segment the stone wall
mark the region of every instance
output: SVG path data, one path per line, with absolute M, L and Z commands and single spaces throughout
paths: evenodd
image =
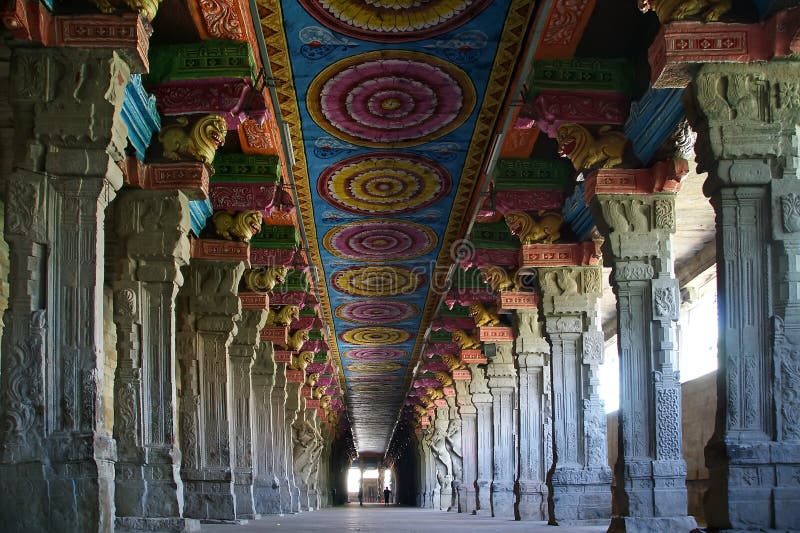
M 705 465 L 704 448 L 714 430 L 713 421 L 715 417 L 717 396 L 716 385 L 716 372 L 712 372 L 694 380 L 682 383 L 682 408 L 683 452 L 687 467 L 688 514 L 695 516 L 699 523 L 704 523 L 703 506 L 703 493 L 707 485 L 708 471 Z M 618 423 L 618 411 L 607 414 L 608 446 L 609 465 L 613 466 L 616 461 L 617 453 Z
M 109 434 L 113 434 L 114 416 L 114 380 L 117 363 L 117 351 L 116 347 L 117 339 L 116 328 L 113 318 L 113 290 L 109 287 L 105 285 L 103 299 L 103 343 L 105 355 L 104 364 L 104 386 L 103 390 L 104 404 L 104 425 Z

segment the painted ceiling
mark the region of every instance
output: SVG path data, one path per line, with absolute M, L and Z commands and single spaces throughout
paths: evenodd
M 489 153 L 491 141 L 536 2 L 521 0 L 399 0 L 395 1 L 295 0 L 281 2 L 259 1 L 259 8 L 277 88 L 284 121 L 289 125 L 295 158 L 294 177 L 311 259 L 314 264 L 333 356 L 339 363 L 345 387 L 350 423 L 359 452 L 383 454 L 402 405 L 424 335 L 441 300 L 442 282 L 451 263 L 450 248 L 468 223 L 469 208 L 479 175 Z

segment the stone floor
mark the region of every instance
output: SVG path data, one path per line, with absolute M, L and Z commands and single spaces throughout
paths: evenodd
M 607 530 L 607 526 L 583 527 L 548 527 L 545 522 L 520 522 L 407 507 L 387 507 L 382 504 L 366 504 L 361 508 L 356 504 L 280 517 L 270 516 L 238 526 L 203 524 L 202 533 L 250 533 L 279 531 L 285 533 L 317 533 L 323 529 L 330 532 L 362 532 L 453 533 L 457 530 L 472 532 L 476 530 L 482 533 L 520 532 L 533 533 L 563 533 L 570 532 L 603 533 Z

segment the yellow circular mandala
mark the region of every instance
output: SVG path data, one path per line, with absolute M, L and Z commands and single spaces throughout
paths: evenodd
M 343 342 L 356 345 L 389 345 L 402 343 L 407 341 L 412 337 L 408 331 L 396 328 L 376 326 L 366 326 L 350 329 L 340 334 L 339 337 Z
M 428 277 L 422 272 L 402 266 L 356 266 L 339 271 L 332 276 L 331 284 L 337 290 L 348 295 L 377 297 L 382 296 L 397 296 L 412 293 L 425 284 Z
M 359 363 L 355 363 L 347 365 L 346 369 L 351 372 L 360 373 L 373 373 L 377 374 L 384 373 L 390 373 L 395 372 L 404 367 L 401 364 L 392 362 L 363 362 Z

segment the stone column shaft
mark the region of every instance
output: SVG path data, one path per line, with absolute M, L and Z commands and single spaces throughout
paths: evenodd
M 694 518 L 687 517 L 686 466 L 682 456 L 681 391 L 677 365 L 677 326 L 679 307 L 679 287 L 674 275 L 671 233 L 675 231 L 675 193 L 686 170 L 685 161 L 661 163 L 659 167 L 681 167 L 679 173 L 672 176 L 676 187 L 674 192 L 647 194 L 614 194 L 614 186 L 606 184 L 603 179 L 606 173 L 626 173 L 638 175 L 640 185 L 651 184 L 655 190 L 655 180 L 644 170 L 600 170 L 588 180 L 589 194 L 594 194 L 593 206 L 600 226 L 605 230 L 610 257 L 605 258 L 613 263 L 613 281 L 617 297 L 620 372 L 619 449 L 615 472 L 617 481 L 614 494 L 615 514 L 610 531 L 639 531 L 643 529 L 662 531 L 692 530 L 697 527 Z
M 274 360 L 274 347 L 270 341 L 262 341 L 256 352 L 256 358 L 253 368 L 254 425 L 255 435 L 253 450 L 254 485 L 253 492 L 256 512 L 260 514 L 280 514 L 280 485 L 277 478 L 275 465 L 277 461 L 276 436 L 277 428 L 274 424 L 272 399 L 275 383 L 276 364 Z
M 706 519 L 711 530 L 798 530 L 800 519 L 800 492 L 796 489 L 800 467 L 800 422 L 795 414 L 800 410 L 797 376 L 800 371 L 800 297 L 797 289 L 800 210 L 799 206 L 797 125 L 800 118 L 800 106 L 797 99 L 799 63 L 791 60 L 747 64 L 709 64 L 699 67 L 693 87 L 697 109 L 690 119 L 699 136 L 696 147 L 699 170 L 710 172 L 703 191 L 709 196 L 716 213 L 719 322 L 719 366 L 717 376 L 718 399 L 715 432 L 704 450 L 710 478 L 705 500 Z
M 0 520 L 9 531 L 104 531 L 113 529 L 115 444 L 103 426 L 103 365 L 104 211 L 122 184 L 122 174 L 114 162 L 122 159 L 126 130 L 120 114 L 130 68 L 114 53 L 110 51 L 20 48 L 13 51 L 11 96 L 18 152 L 13 175 L 7 177 L 6 236 L 11 248 L 12 279 L 7 331 L 3 337 L 0 407 L 5 422 L 0 429 Z
M 292 505 L 292 494 L 289 479 L 289 471 L 288 451 L 286 437 L 287 422 L 286 417 L 287 386 L 286 379 L 286 363 L 276 363 L 275 380 L 271 396 L 272 408 L 272 426 L 274 433 L 274 467 L 279 486 L 279 492 L 280 514 L 291 513 Z
M 236 508 L 233 487 L 233 465 L 235 457 L 231 447 L 234 430 L 231 402 L 228 348 L 236 332 L 236 322 L 241 315 L 241 302 L 236 295 L 238 283 L 244 270 L 244 263 L 237 261 L 198 260 L 192 260 L 187 270 L 186 283 L 179 293 L 179 314 L 178 353 L 181 365 L 181 402 L 180 406 L 181 444 L 183 455 L 182 476 L 185 488 L 185 515 L 195 518 L 231 521 L 236 520 Z
M 496 356 L 487 365 L 488 386 L 492 397 L 492 424 L 493 430 L 491 499 L 492 516 L 512 519 L 514 515 L 515 445 L 514 437 L 516 424 L 515 415 L 516 373 L 513 356 L 513 342 L 496 342 Z
M 543 336 L 541 323 L 538 319 L 538 310 L 517 310 L 518 335 L 516 345 L 519 373 L 519 456 L 518 499 L 516 513 L 520 520 L 546 520 L 548 491 L 546 483 L 546 473 L 553 461 L 552 450 L 552 411 L 550 385 L 550 347 Z
M 458 411 L 456 396 L 447 396 L 446 400 L 448 404 L 448 413 L 449 421 L 446 440 L 447 450 L 450 456 L 452 464 L 453 488 L 453 504 L 449 510 L 452 511 L 462 512 L 464 491 L 463 472 L 462 429 L 461 417 Z
M 473 403 L 476 409 L 477 445 L 477 477 L 475 485 L 476 491 L 477 508 L 474 514 L 489 516 L 491 512 L 491 503 L 490 490 L 493 473 L 493 438 L 492 415 L 492 397 L 489 391 L 484 371 L 479 365 L 471 364 L 470 369 L 472 377 L 470 388 Z
M 182 192 L 127 191 L 115 204 L 113 219 L 120 255 L 114 283 L 114 320 L 117 327 L 117 366 L 115 380 L 115 413 L 114 436 L 118 444 L 119 459 L 116 465 L 116 522 L 121 527 L 139 529 L 144 527 L 183 530 L 193 527 L 192 522 L 183 518 L 183 486 L 179 470 L 181 457 L 177 441 L 176 355 L 175 350 L 175 297 L 184 280 L 179 268 L 189 262 L 188 232 L 190 227 L 188 200 Z
M 256 418 L 254 408 L 256 400 L 253 394 L 252 369 L 260 341 L 260 332 L 266 321 L 268 312 L 266 308 L 260 309 L 248 308 L 242 310 L 241 320 L 237 323 L 237 332 L 229 349 L 230 391 L 233 428 L 234 456 L 234 492 L 236 499 L 236 518 L 247 519 L 257 518 L 253 493 L 254 475 L 253 455 L 254 425 Z
M 287 397 L 285 407 L 285 422 L 284 437 L 286 453 L 287 466 L 286 473 L 289 485 L 289 489 L 291 496 L 291 505 L 290 512 L 295 513 L 301 512 L 303 508 L 301 500 L 300 490 L 297 483 L 296 474 L 294 467 L 294 433 L 293 426 L 297 419 L 300 408 L 302 383 L 286 382 Z
M 469 390 L 469 381 L 456 381 L 455 385 L 461 420 L 462 480 L 461 487 L 463 491 L 461 498 L 460 512 L 473 513 L 477 507 L 475 484 L 477 480 L 477 410 L 472 402 Z
M 601 271 L 599 267 L 558 267 L 539 269 L 539 275 L 546 328 L 552 347 L 552 374 L 554 458 L 549 484 L 549 523 L 563 525 L 610 517 L 610 490 L 611 472 L 607 465 L 606 424 L 602 402 L 599 396 L 598 367 L 603 357 L 603 336 L 599 323 L 599 298 L 601 294 Z

